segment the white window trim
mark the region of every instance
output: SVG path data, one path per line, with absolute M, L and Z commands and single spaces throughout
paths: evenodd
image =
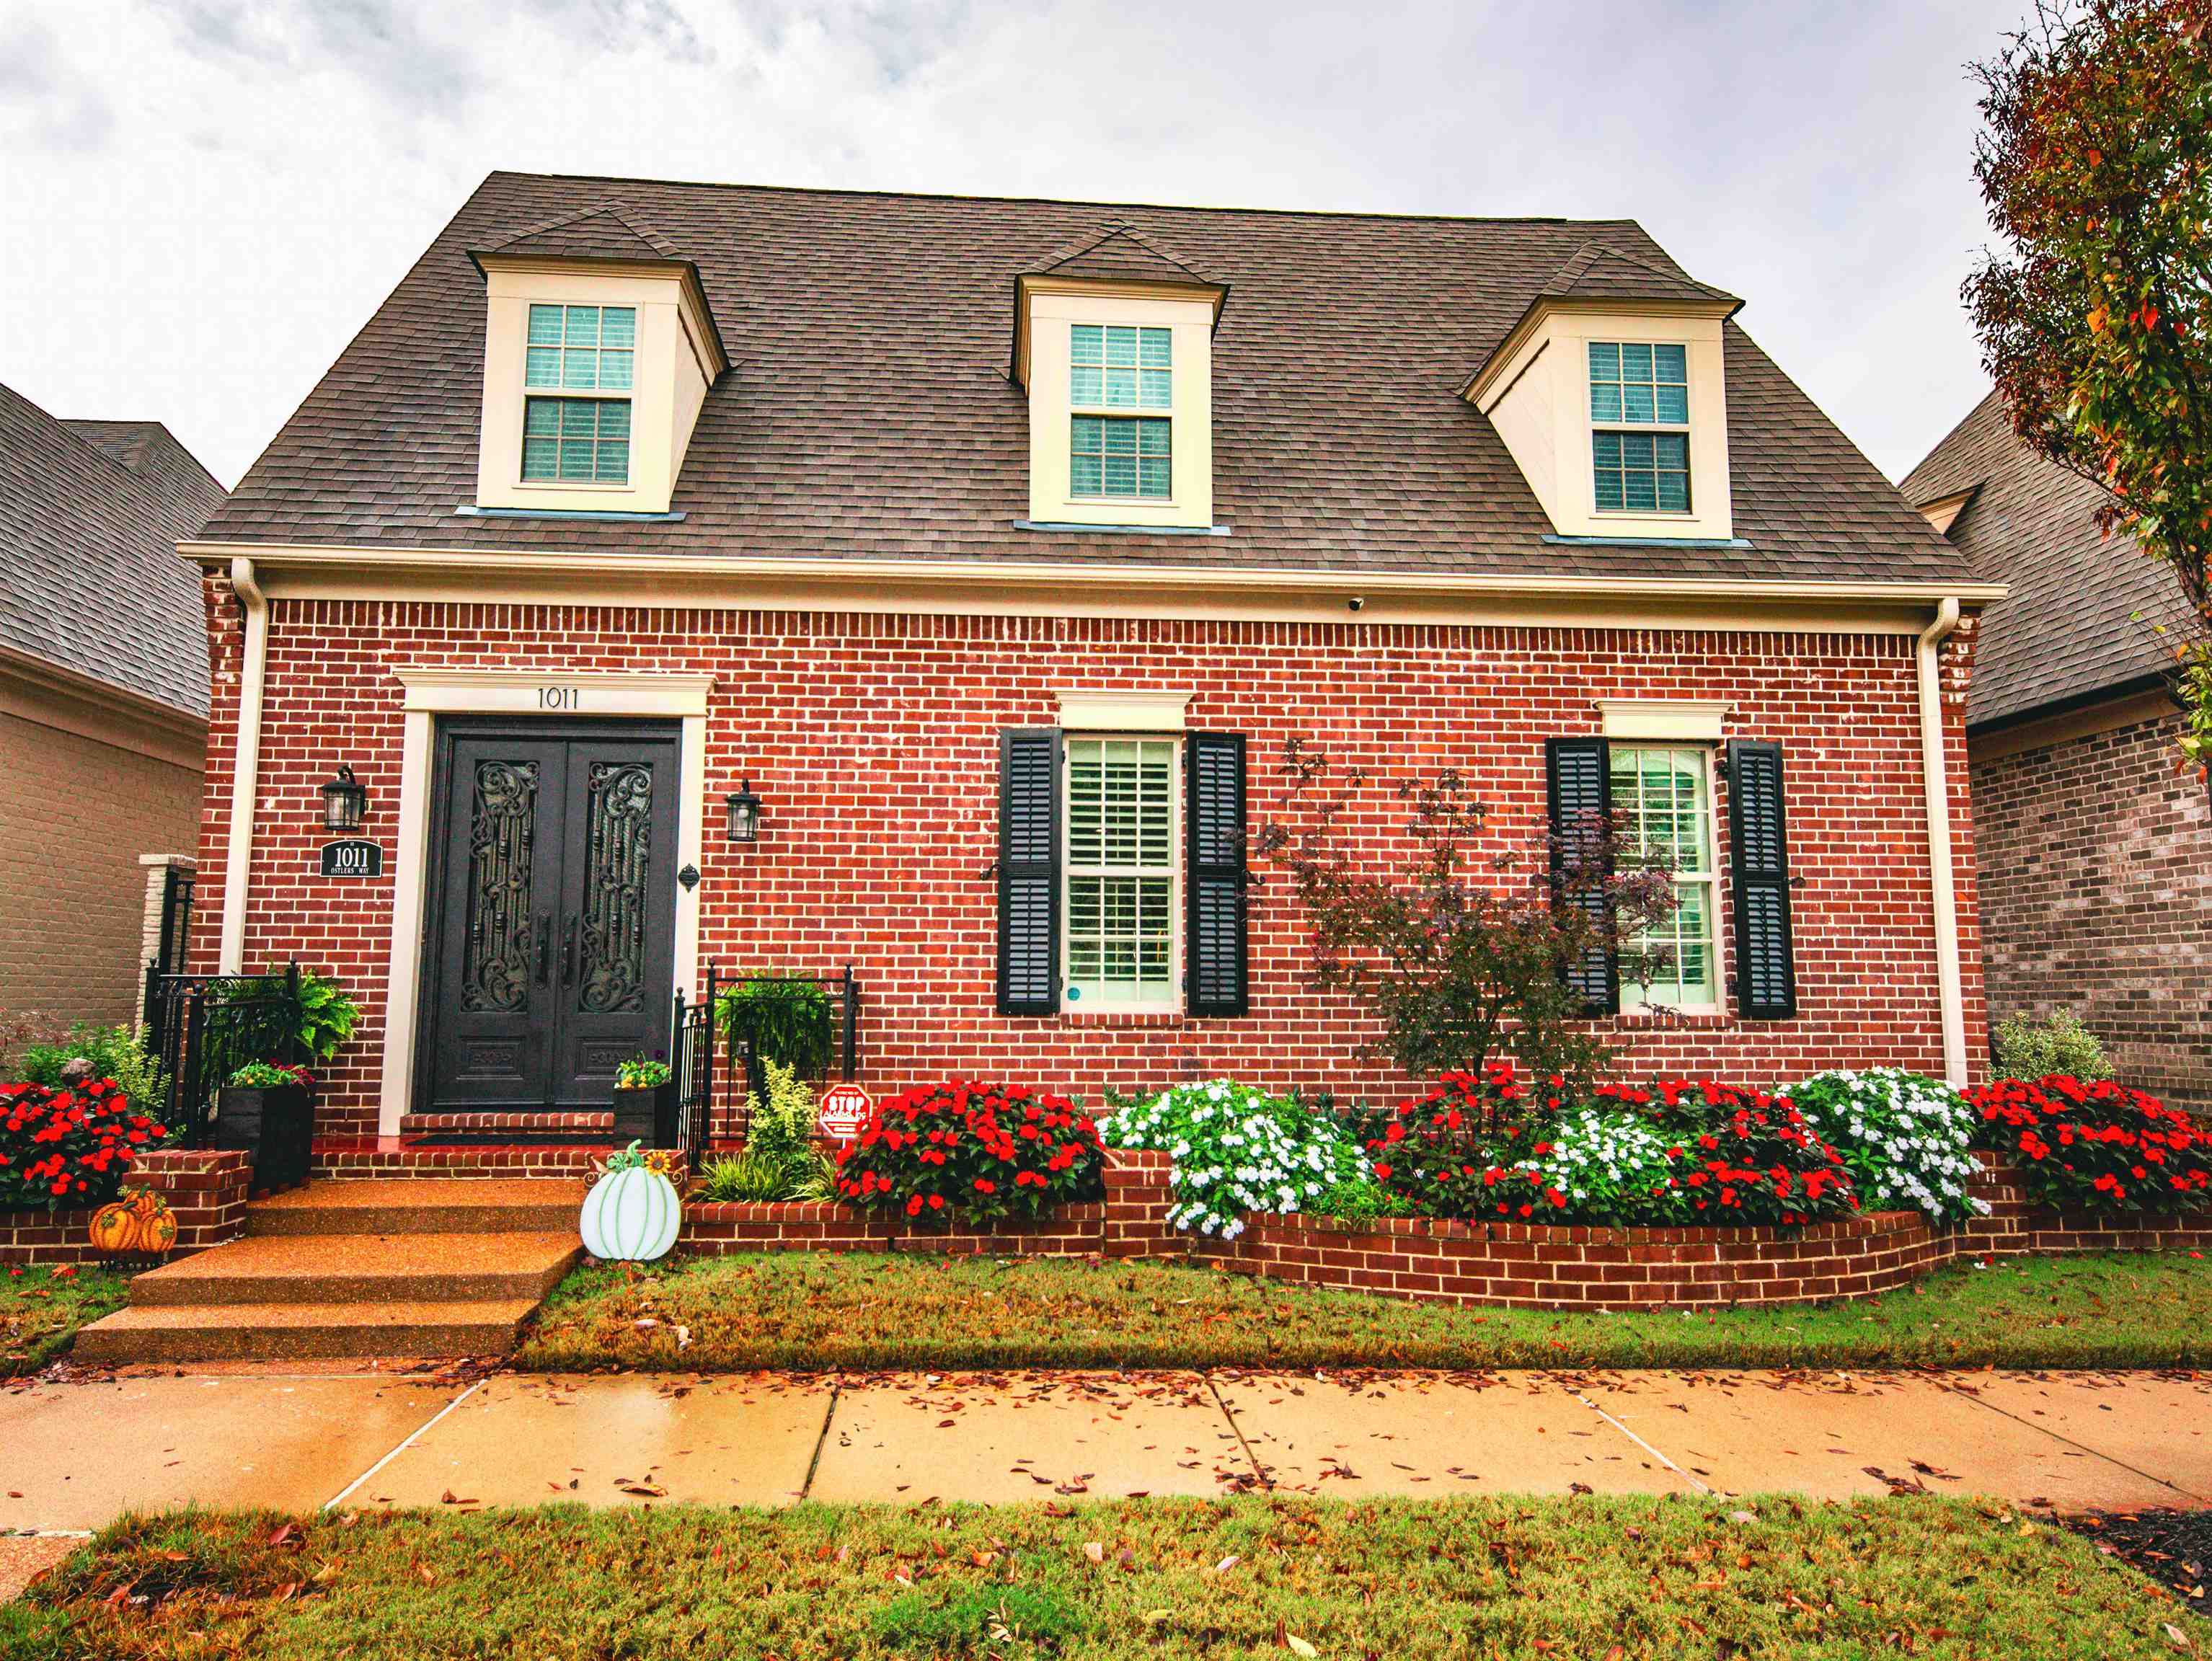
M 630 301 L 532 299 L 522 306 L 523 347 L 517 363 L 520 444 L 514 460 L 516 487 L 532 492 L 636 494 L 639 488 L 636 381 L 640 354 L 638 333 L 633 332 L 632 386 L 625 389 L 588 389 L 558 387 L 532 387 L 528 385 L 529 316 L 532 306 L 583 306 L 633 312 L 635 330 L 642 330 L 641 307 Z M 621 400 L 630 406 L 630 432 L 625 442 L 628 453 L 624 481 L 617 482 L 587 480 L 528 478 L 523 471 L 528 439 L 527 404 L 532 397 L 567 402 L 574 399 Z
M 1643 985 L 1625 979 L 1620 981 L 1620 997 L 1621 1013 L 1662 1009 L 1685 1015 L 1717 1016 L 1726 1012 L 1729 968 L 1724 950 L 1728 930 L 1723 926 L 1714 748 L 1711 743 L 1667 737 L 1644 737 L 1618 738 L 1620 748 L 1633 750 L 1667 749 L 1694 751 L 1700 758 L 1705 800 L 1703 824 L 1705 875 L 1686 880 L 1704 885 L 1709 892 L 1705 915 L 1711 932 L 1710 955 L 1712 967 L 1713 998 L 1706 1002 L 1678 1003 L 1648 1002 Z M 1674 879 L 1680 887 L 1685 879 L 1678 876 Z M 1614 741 L 1614 735 L 1608 730 L 1608 741 Z
M 1724 722 L 1734 706 L 1725 700 L 1633 699 L 1601 699 L 1594 701 L 1601 718 L 1603 736 L 1610 741 L 1646 745 L 1716 743 L 1723 740 Z
M 1186 712 L 1192 694 L 1066 691 L 1057 694 L 1060 727 L 1071 737 L 1180 735 L 1186 730 Z
M 1588 349 L 1595 345 L 1624 345 L 1680 346 L 1684 353 L 1685 404 L 1692 403 L 1692 343 L 1686 340 L 1625 341 L 1592 336 L 1584 344 L 1582 365 L 1582 408 L 1585 416 L 1586 442 L 1602 432 L 1632 436 L 1646 433 L 1681 434 L 1686 439 L 1686 482 L 1691 506 L 1684 510 L 1599 507 L 1596 500 L 1595 458 L 1593 442 L 1590 457 L 1591 490 L 1589 512 L 1596 518 L 1667 519 L 1688 522 L 1698 519 L 1699 494 L 1695 446 L 1690 422 L 1631 422 L 1625 419 L 1611 422 L 1600 421 L 1589 415 L 1591 379 Z
M 1186 909 L 1183 813 L 1184 748 L 1181 731 L 1126 730 L 1063 731 L 1060 775 L 1057 782 L 1060 931 L 1058 970 L 1061 989 L 1061 1014 L 1077 1018 L 1173 1015 L 1183 1013 L 1184 932 Z M 1169 798 L 1170 953 L 1167 992 L 1161 997 L 1087 1003 L 1072 996 L 1072 882 L 1069 743 L 1117 740 L 1168 743 L 1171 749 Z

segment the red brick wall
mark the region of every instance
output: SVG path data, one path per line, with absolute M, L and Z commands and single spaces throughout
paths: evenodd
M 2179 714 L 1974 762 L 1972 773 L 1978 831 L 1987 864 L 1982 889 L 1989 1000 L 1996 1019 L 2069 1007 L 2105 1041 L 2119 1077 L 2175 1104 L 2212 1110 L 2212 809 L 2203 779 L 2176 768 Z
M 165 1196 L 179 1225 L 175 1254 L 184 1255 L 238 1238 L 243 1231 L 251 1172 L 244 1152 L 204 1149 L 177 1149 L 143 1155 L 133 1165 L 127 1185 L 150 1188 Z M 86 1235 L 93 1210 L 0 1212 L 0 1264 L 20 1264 L 99 1262 Z
M 1002 1018 L 994 1012 L 997 739 L 1002 727 L 1053 724 L 1060 689 L 1187 689 L 1191 725 L 1249 734 L 1255 821 L 1272 808 L 1282 741 L 1306 734 L 1382 776 L 1456 767 L 1480 782 L 1498 846 L 1528 846 L 1543 830 L 1545 737 L 1596 731 L 1599 696 L 1727 699 L 1732 733 L 1785 743 L 1802 1015 L 1788 1023 L 1649 1017 L 1620 1023 L 1633 1068 L 1709 1070 L 1766 1083 L 1835 1064 L 1942 1064 L 1911 640 L 1881 636 L 860 615 L 349 602 L 278 602 L 274 608 L 246 960 L 254 967 L 293 955 L 355 990 L 365 1018 L 321 1096 L 325 1133 L 371 1129 L 386 1006 L 391 885 L 325 882 L 311 875 L 325 779 L 348 760 L 372 793 L 368 833 L 392 846 L 398 796 L 402 720 L 395 665 L 712 672 L 701 956 L 732 971 L 833 972 L 850 960 L 863 985 L 862 1080 L 878 1091 L 954 1073 L 1007 1076 L 1088 1094 L 1218 1074 L 1394 1100 L 1403 1082 L 1353 1054 L 1364 1030 L 1350 1009 L 1304 985 L 1304 930 L 1285 875 L 1269 871 L 1254 897 L 1249 1018 L 1197 1023 L 1177 1016 Z M 216 681 L 199 948 L 210 956 L 218 931 L 238 654 L 236 613 L 220 579 L 210 585 Z M 1984 1049 L 1960 706 L 1967 641 L 1955 636 L 1948 706 L 1972 1053 Z M 762 841 L 734 849 L 720 831 L 720 801 L 744 776 L 765 802 Z M 1380 800 L 1358 822 L 1374 855 L 1402 858 L 1401 815 Z

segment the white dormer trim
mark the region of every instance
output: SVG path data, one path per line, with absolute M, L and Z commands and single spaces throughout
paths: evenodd
M 1559 535 L 1592 538 L 1723 541 L 1733 538 L 1723 325 L 1735 302 L 1669 301 L 1596 301 L 1546 299 L 1533 306 L 1462 394 L 1491 420 Z M 1601 511 L 1596 507 L 1589 409 L 1589 344 L 1594 341 L 1682 345 L 1687 361 L 1690 412 L 1691 511 L 1686 513 Z M 1638 430 L 1607 422 L 1607 430 Z
M 485 253 L 475 257 L 484 273 L 488 294 L 477 506 L 483 508 L 558 512 L 666 513 L 706 391 L 727 365 L 695 271 L 686 263 L 565 260 Z M 633 307 L 637 313 L 631 407 L 630 473 L 627 483 L 581 483 L 521 478 L 529 307 L 534 303 Z
M 1028 391 L 1030 411 L 1030 521 L 1036 524 L 1108 528 L 1206 529 L 1213 524 L 1211 356 L 1214 326 L 1225 289 L 1214 287 L 1027 276 L 1018 280 L 1014 377 Z M 1172 406 L 1166 411 L 1133 409 L 1121 413 L 1139 417 L 1165 415 L 1171 422 L 1170 493 L 1168 499 L 1078 496 L 1071 486 L 1071 329 L 1077 324 L 1166 327 L 1173 330 Z

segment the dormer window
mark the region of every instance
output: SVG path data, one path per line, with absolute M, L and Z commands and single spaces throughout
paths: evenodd
M 1073 496 L 1166 500 L 1172 497 L 1172 423 L 1170 418 L 1134 418 L 1105 414 L 1110 410 L 1139 409 L 1173 410 L 1172 328 L 1075 324 L 1070 330 L 1070 391 L 1072 418 L 1070 486 Z
M 1691 510 L 1687 349 L 1681 344 L 1590 341 L 1588 345 L 1595 507 L 1600 512 L 1688 513 Z
M 601 206 L 471 254 L 487 280 L 483 396 L 476 510 L 647 516 L 669 514 L 686 448 L 709 389 L 728 364 L 695 265 L 618 210 Z

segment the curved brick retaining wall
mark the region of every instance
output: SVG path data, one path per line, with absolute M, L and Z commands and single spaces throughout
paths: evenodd
M 1759 1228 L 1616 1228 L 1392 1217 L 1357 1223 L 1318 1217 L 1255 1217 L 1235 1241 L 1194 1240 L 1168 1226 L 1167 1157 L 1158 1154 L 1114 1154 L 1104 1203 L 1067 1207 L 1040 1222 L 985 1234 L 949 1234 L 900 1228 L 825 1203 L 690 1203 L 679 1247 L 702 1253 L 777 1250 L 1179 1258 L 1234 1272 L 1416 1300 L 1565 1309 L 1708 1306 L 1863 1297 L 1895 1288 L 1957 1257 L 2079 1251 L 2212 1250 L 2212 1218 L 2180 1222 L 2060 1215 L 2032 1207 L 2009 1173 L 1986 1154 L 1975 1191 L 1993 1209 L 1963 1229 L 1936 1230 L 1916 1213 L 1882 1211 L 1790 1231 Z

